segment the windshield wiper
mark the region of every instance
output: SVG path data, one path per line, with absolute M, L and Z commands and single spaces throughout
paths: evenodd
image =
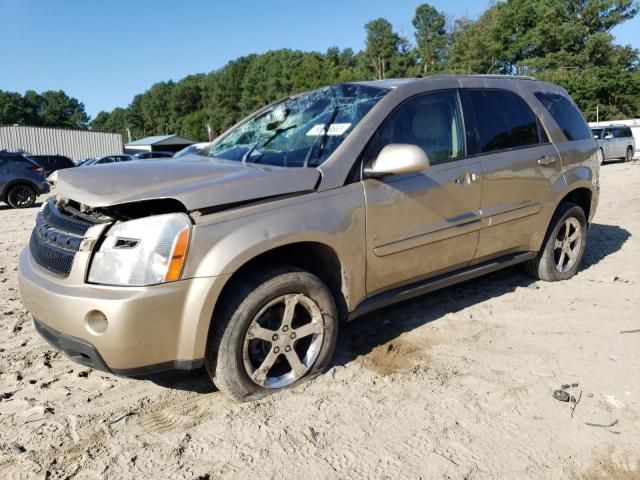
M 330 118 L 326 125 L 324 127 L 323 132 L 320 137 L 320 144 L 316 158 L 320 158 L 324 149 L 329 130 L 331 126 L 335 121 L 340 110 L 340 106 L 336 106 L 334 109 Z M 305 158 L 303 165 L 305 168 L 308 167 L 309 162 L 318 138 L 317 136 L 313 143 L 309 149 Z
M 265 147 L 268 145 L 279 136 L 287 131 L 298 127 L 295 124 L 285 128 L 277 128 L 272 135 L 265 140 L 262 140 L 258 142 L 245 153 L 242 159 L 242 162 L 245 163 L 248 161 L 252 153 L 259 147 Z M 253 162 L 259 163 L 259 158 Z

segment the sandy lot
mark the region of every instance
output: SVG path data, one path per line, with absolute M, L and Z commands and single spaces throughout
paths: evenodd
M 571 281 L 553 284 L 535 282 L 515 267 L 355 321 L 342 329 L 335 362 L 325 375 L 292 391 L 250 404 L 234 404 L 217 392 L 204 373 L 160 375 L 140 380 L 119 378 L 74 364 L 39 338 L 18 298 L 16 271 L 17 254 L 27 241 L 36 209 L 17 211 L 0 207 L 0 478 L 284 478 L 623 478 L 640 478 L 640 163 L 606 165 L 602 170 L 602 195 L 582 271 Z M 564 383 L 579 383 L 571 392 L 581 397 L 577 406 L 555 400 L 551 394 Z

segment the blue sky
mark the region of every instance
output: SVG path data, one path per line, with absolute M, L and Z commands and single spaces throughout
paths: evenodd
M 391 21 L 397 32 L 412 37 L 411 20 L 416 7 L 423 2 L 412 0 L 323 0 L 319 2 L 292 0 L 249 1 L 183 0 L 0 0 L 0 89 L 13 91 L 61 89 L 85 103 L 87 112 L 94 117 L 100 110 L 110 110 L 117 106 L 127 106 L 135 94 L 143 92 L 156 82 L 169 79 L 178 80 L 191 73 L 209 72 L 242 55 L 280 48 L 324 51 L 331 46 L 360 50 L 364 45 L 364 24 L 373 18 L 384 17 Z M 431 4 L 451 17 L 477 17 L 490 3 L 486 0 L 431 0 Z M 640 48 L 640 16 L 614 30 L 618 42 Z

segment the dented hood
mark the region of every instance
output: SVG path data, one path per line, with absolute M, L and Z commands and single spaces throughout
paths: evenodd
M 116 164 L 72 168 L 59 171 L 56 189 L 60 195 L 91 207 L 103 207 L 147 200 L 172 198 L 182 202 L 189 211 L 280 195 L 313 190 L 317 185 L 320 174 L 315 168 L 282 168 L 202 157 L 193 155 L 176 160 L 149 160 L 124 162 Z

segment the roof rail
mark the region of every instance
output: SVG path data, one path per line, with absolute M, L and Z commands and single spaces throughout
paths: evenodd
M 520 75 L 498 74 L 472 74 L 474 75 L 469 75 L 474 77 L 495 78 L 520 79 L 523 80 L 536 80 L 536 78 L 531 76 Z

